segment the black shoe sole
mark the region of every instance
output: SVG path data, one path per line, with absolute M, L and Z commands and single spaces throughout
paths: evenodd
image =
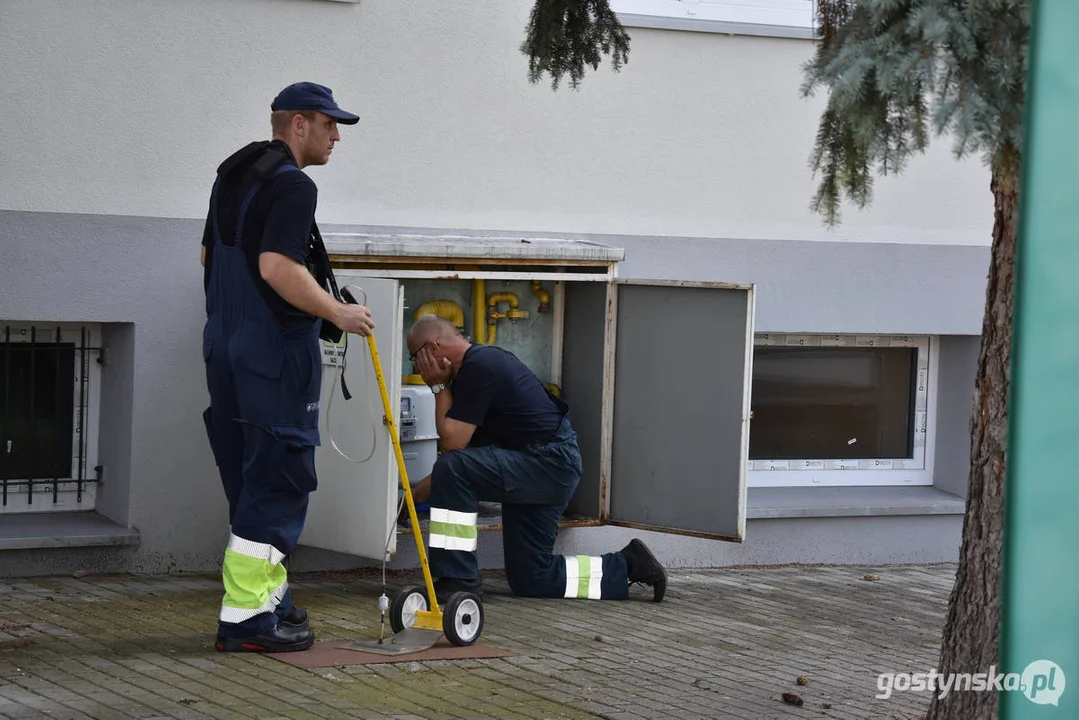
M 303 651 L 312 647 L 314 643 L 314 638 L 304 642 L 287 644 L 269 643 L 251 639 L 234 639 L 226 640 L 218 639 L 215 643 L 215 650 L 222 652 L 247 652 L 270 653 L 282 653 Z

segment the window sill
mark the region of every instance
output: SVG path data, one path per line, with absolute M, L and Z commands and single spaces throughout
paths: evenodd
M 756 487 L 747 489 L 747 519 L 758 519 L 927 515 L 964 515 L 965 503 L 962 498 L 930 486 L 894 487 L 819 487 L 801 488 L 795 487 L 773 488 Z
M 776 25 L 679 17 L 674 17 L 627 13 L 618 13 L 619 20 L 625 27 L 637 27 L 653 29 L 751 36 L 809 40 L 814 39 L 814 29 L 805 27 Z
M 91 510 L 78 512 L 28 513 L 0 516 L 0 550 L 136 545 L 139 541 L 139 531 L 124 527 Z

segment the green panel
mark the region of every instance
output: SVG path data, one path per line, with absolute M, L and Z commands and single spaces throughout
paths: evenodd
M 1019 674 L 1026 689 L 1001 693 L 1001 718 L 1079 718 L 1079 578 L 1075 560 L 1079 545 L 1079 479 L 1076 475 L 1074 450 L 1079 433 L 1079 142 L 1079 46 L 1074 37 L 1079 24 L 1079 3 L 1074 0 L 1045 0 L 1036 4 L 1032 30 L 1016 285 L 1006 493 L 1002 639 L 1002 671 Z

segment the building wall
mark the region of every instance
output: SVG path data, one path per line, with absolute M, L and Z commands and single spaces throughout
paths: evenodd
M 426 0 L 366 0 L 358 5 L 311 0 L 143 0 L 43 0 L 0 4 L 0 100 L 9 118 L 0 175 L 0 320 L 104 322 L 113 357 L 101 380 L 108 393 L 99 459 L 107 467 L 98 512 L 141 533 L 137 548 L 0 552 L 0 575 L 79 569 L 149 571 L 213 569 L 219 562 L 228 520 L 199 415 L 207 402 L 199 350 L 203 315 L 198 246 L 213 171 L 227 153 L 268 133 L 268 102 L 287 83 L 307 78 L 332 86 L 342 105 L 363 115 L 360 125 L 347 128 L 329 166 L 309 169 L 320 188 L 318 219 L 328 229 L 368 229 L 374 226 L 585 234 L 627 249 L 623 277 L 676 277 L 758 283 L 756 323 L 759 330 L 928 333 L 955 336 L 953 375 L 966 378 L 980 325 L 992 214 L 987 171 L 975 160 L 956 162 L 941 142 L 899 177 L 878 179 L 873 208 L 847 212 L 844 225 L 829 231 L 807 208 L 815 187 L 807 163 L 821 101 L 799 98 L 800 68 L 813 47 L 806 41 L 634 29 L 631 63 L 618 75 L 605 66 L 587 77 L 580 91 L 528 85 L 520 44 L 531 0 L 452 4 Z M 751 521 L 743 545 L 664 539 L 663 560 L 691 565 L 808 559 L 781 547 L 824 548 L 820 561 L 838 561 L 838 550 L 876 542 L 879 550 L 847 554 L 853 560 L 951 558 L 961 517 Z M 567 533 L 568 548 L 622 541 L 624 530 L 603 527 Z M 351 566 L 356 560 L 312 552 L 297 556 L 305 568 Z M 932 525 L 918 546 L 899 547 L 905 522 Z M 961 444 L 963 411 L 955 411 L 946 432 Z M 969 384 L 952 395 L 969 403 Z M 961 452 L 949 470 L 962 476 Z
M 363 116 L 359 126 L 347 127 L 329 165 L 310 170 L 320 187 L 319 220 L 334 223 L 788 240 L 822 240 L 976 245 L 989 243 L 992 214 L 988 173 L 977 158 L 956 162 L 947 141 L 938 142 L 900 177 L 879 178 L 870 212 L 848 211 L 840 228 L 828 231 L 808 209 L 815 185 L 807 164 L 823 98 L 800 98 L 801 66 L 812 54 L 810 41 L 631 28 L 631 60 L 619 74 L 606 65 L 587 76 L 580 90 L 528 84 L 521 43 L 532 0 L 450 3 L 433 0 L 369 0 L 356 4 L 309 0 L 93 0 L 42 0 L 0 5 L 0 102 L 7 114 L 4 163 L 0 163 L 0 209 L 190 218 L 204 215 L 214 168 L 229 152 L 267 134 L 270 100 L 287 83 L 307 78 L 332 86 L 341 104 Z
M 13 239 L 16 251 L 0 267 L 0 303 L 6 319 L 105 323 L 111 363 L 103 369 L 105 400 L 99 461 L 107 468 L 97 501 L 100 513 L 140 532 L 140 546 L 129 550 L 73 551 L 62 560 L 101 569 L 155 571 L 172 569 L 203 570 L 216 567 L 227 533 L 227 515 L 200 416 L 207 399 L 200 355 L 202 323 L 201 269 L 188 250 L 202 223 L 196 220 L 0 211 L 0 236 Z M 758 298 L 758 328 L 779 330 L 803 323 L 842 332 L 885 327 L 898 332 L 952 333 L 942 350 L 942 383 L 955 388 L 956 404 L 970 393 L 978 338 L 969 334 L 977 319 L 967 296 L 984 275 L 984 248 L 908 247 L 905 261 L 926 271 L 935 293 L 905 319 L 902 292 L 890 302 L 886 293 L 869 302 L 852 301 L 844 316 L 838 303 L 811 296 L 817 310 L 796 310 L 807 319 L 790 319 L 794 300 L 782 302 L 783 272 L 767 272 L 772 254 L 797 259 L 804 245 L 793 241 L 782 243 L 719 242 L 699 274 L 723 281 L 726 273 L 762 278 Z M 697 257 L 696 241 L 603 236 L 598 239 L 626 248 L 626 272 L 632 274 L 696 277 L 681 258 Z M 952 408 L 940 430 L 944 472 L 957 493 L 965 484 L 967 403 Z M 854 252 L 847 263 L 820 263 L 817 286 L 841 293 L 846 281 L 871 274 L 897 245 L 871 246 L 886 254 Z M 732 550 L 729 543 L 695 543 L 691 564 L 725 564 L 741 557 L 770 557 L 763 548 L 758 550 L 752 524 L 743 550 Z M 42 573 L 38 551 L 0 552 L 0 574 Z M 297 555 L 301 568 L 356 565 L 356 560 L 313 551 Z M 903 522 L 883 517 L 861 526 L 884 557 L 907 556 L 913 551 L 882 543 L 874 524 Z M 616 528 L 575 531 L 573 537 L 602 545 L 605 537 L 622 537 Z M 947 549 L 958 517 L 932 519 Z M 662 241 L 669 252 L 666 263 L 652 262 L 647 248 Z M 817 520 L 797 520 L 793 524 L 825 532 L 832 526 Z M 670 558 L 681 558 L 682 539 L 674 539 Z M 858 527 L 859 519 L 835 520 L 844 527 Z M 838 251 L 831 242 L 813 246 Z

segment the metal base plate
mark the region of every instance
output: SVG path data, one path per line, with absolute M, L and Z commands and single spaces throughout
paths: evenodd
M 340 646 L 342 649 L 386 655 L 400 655 L 425 651 L 434 646 L 443 635 L 438 631 L 407 628 L 391 637 L 384 639 L 381 644 L 376 640 L 370 640 L 358 641 Z

